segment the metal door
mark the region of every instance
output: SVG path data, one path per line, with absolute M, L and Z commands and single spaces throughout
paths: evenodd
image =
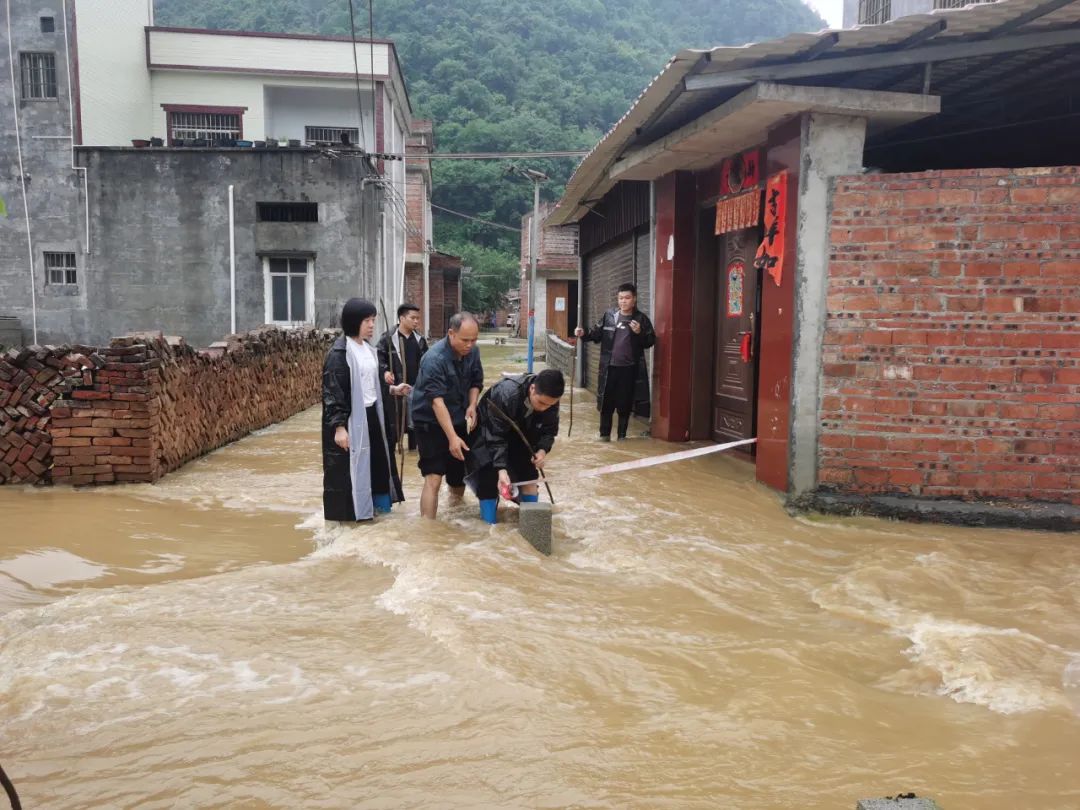
M 754 330 L 758 317 L 758 272 L 752 264 L 758 241 L 759 228 L 751 228 L 725 234 L 719 238 L 717 319 L 714 367 L 713 438 L 719 442 L 750 438 L 755 435 L 754 410 L 756 398 L 757 337 Z

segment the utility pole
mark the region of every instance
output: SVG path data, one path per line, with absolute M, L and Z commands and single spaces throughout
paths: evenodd
M 539 240 L 539 207 L 540 198 L 539 191 L 540 183 L 549 180 L 547 175 L 537 170 L 512 167 L 509 170 L 533 182 L 534 200 L 530 231 L 530 274 L 528 304 L 528 333 L 527 370 L 531 375 L 534 365 L 535 327 L 535 315 L 537 271 Z

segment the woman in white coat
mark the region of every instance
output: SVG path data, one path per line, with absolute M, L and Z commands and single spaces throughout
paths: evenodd
M 383 382 L 380 378 L 376 349 L 368 342 L 374 335 L 377 313 L 376 307 L 366 299 L 354 298 L 347 302 L 342 311 L 341 322 L 343 333 L 332 346 L 324 364 L 322 384 L 322 439 L 324 478 L 324 516 L 327 520 L 348 521 L 369 520 L 378 512 L 389 512 L 393 503 L 403 501 L 400 481 L 392 459 L 393 437 L 387 436 L 383 414 Z

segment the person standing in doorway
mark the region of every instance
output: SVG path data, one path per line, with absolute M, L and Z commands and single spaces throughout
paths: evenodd
M 477 346 L 479 324 L 475 316 L 461 311 L 450 318 L 447 336 L 434 344 L 421 360 L 419 371 L 411 396 L 411 408 L 419 458 L 419 466 L 424 482 L 420 505 L 422 517 L 433 519 L 437 516 L 439 490 L 445 476 L 454 499 L 460 500 L 464 493 L 465 463 L 469 448 L 466 440 L 469 428 L 475 423 L 478 398 L 483 385 L 483 370 Z
M 428 349 L 427 341 L 420 333 L 420 314 L 417 305 L 405 303 L 397 308 L 398 327 L 383 334 L 377 344 L 380 371 L 385 383 L 392 391 L 396 388 L 400 393 L 393 397 L 392 406 L 387 408 L 387 418 L 391 420 L 395 431 L 404 429 L 408 438 L 408 450 L 414 450 L 416 445 L 408 398 L 416 381 L 421 359 Z
M 389 512 L 393 502 L 403 501 L 400 481 L 392 459 L 393 437 L 386 433 L 377 354 L 369 342 L 374 335 L 377 310 L 371 302 L 355 297 L 345 304 L 341 317 L 342 335 L 334 342 L 325 360 L 322 379 L 322 398 L 323 502 L 325 519 L 339 521 L 371 520 L 376 512 Z
M 649 318 L 636 307 L 637 293 L 635 284 L 625 283 L 618 287 L 617 300 L 618 306 L 605 312 L 599 321 L 589 331 L 579 326 L 575 331 L 576 336 L 584 340 L 601 344 L 597 405 L 601 415 L 599 440 L 610 441 L 613 413 L 618 413 L 617 438 L 626 439 L 631 413 L 647 420 L 650 415 L 651 401 L 645 350 L 654 346 L 656 340 L 653 326 Z

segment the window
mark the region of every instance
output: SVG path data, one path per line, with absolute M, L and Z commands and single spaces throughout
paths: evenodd
M 264 268 L 266 322 L 281 325 L 290 325 L 313 322 L 314 304 L 313 259 L 307 258 L 264 256 L 263 260 Z
M 76 257 L 74 253 L 46 252 L 44 254 L 46 273 L 46 282 L 50 285 L 77 285 L 77 274 Z
M 359 140 L 359 132 L 357 128 L 330 127 L 316 126 L 305 126 L 305 140 L 309 142 L 328 143 L 352 145 L 357 145 Z
M 257 222 L 318 222 L 318 204 L 306 202 L 258 202 L 257 207 Z
M 169 124 L 168 128 L 170 143 L 179 140 L 206 140 L 212 144 L 227 140 L 236 140 L 242 138 L 241 113 L 236 113 L 169 111 Z
M 42 33 L 55 33 L 55 19 L 51 16 L 42 16 L 40 19 L 40 29 Z
M 891 0 L 859 0 L 858 9 L 858 24 L 863 25 L 871 25 L 882 24 L 891 20 Z
M 968 5 L 972 5 L 990 2 L 993 0 L 934 0 L 933 9 L 953 9 L 962 8 Z
M 53 99 L 58 98 L 57 87 L 55 54 L 51 53 L 20 53 L 20 60 L 22 83 L 22 96 L 24 100 Z

